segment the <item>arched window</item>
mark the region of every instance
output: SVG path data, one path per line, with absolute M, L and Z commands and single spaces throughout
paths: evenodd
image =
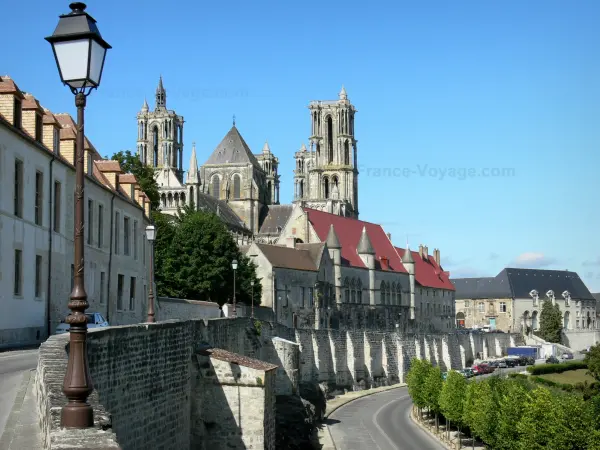
M 344 164 L 346 165 L 350 165 L 350 158 L 349 143 L 347 139 L 344 144 Z
M 299 185 L 299 198 L 303 198 L 304 196 L 304 184 L 303 180 L 300 180 Z
M 190 196 L 190 202 L 193 202 L 194 200 L 194 188 L 192 187 L 190 187 L 190 192 L 189 190 Z
M 180 194 L 176 193 L 174 195 L 175 206 L 178 207 L 179 207 L 179 195 Z
M 328 154 L 328 162 L 331 163 L 333 162 L 333 130 L 332 117 L 328 115 L 327 122 L 327 132 Z
M 155 125 L 153 129 L 153 159 L 154 163 L 153 165 L 154 167 L 158 167 L 159 155 L 159 131 L 157 126 Z
M 396 285 L 394 281 L 391 286 L 391 304 L 397 304 L 396 301 Z
M 324 198 L 327 199 L 329 198 L 329 179 L 326 177 L 324 177 L 323 184 L 323 188 Z
M 356 286 L 356 280 L 353 278 L 351 281 L 351 302 L 353 303 L 357 303 Z
M 317 156 L 320 156 L 320 143 L 317 143 L 316 146 L 316 150 Z
M 344 282 L 345 298 L 345 303 L 350 303 L 350 287 L 348 278 L 345 278 Z
M 397 287 L 397 303 L 398 305 L 402 305 L 402 297 L 401 284 L 398 284 Z
M 162 206 L 165 207 L 166 207 L 167 204 L 166 195 L 164 194 L 163 193 L 161 197 L 162 201 Z
M 185 193 L 181 193 L 180 196 L 180 201 L 183 206 L 185 203 Z
M 362 303 L 362 283 L 360 279 L 358 279 L 357 284 L 357 303 Z
M 271 181 L 268 181 L 267 186 L 267 198 L 270 200 L 272 197 L 272 185 Z
M 384 305 L 386 304 L 386 285 L 384 281 L 382 281 L 380 287 L 380 302 L 383 306 Z
M 212 193 L 211 191 L 212 196 L 216 198 L 220 198 L 220 180 L 218 175 L 214 175 L 212 179 Z
M 171 193 L 169 193 L 168 196 L 168 206 L 171 207 L 173 206 L 173 197 Z
M 240 180 L 240 176 L 236 173 L 233 177 L 233 198 L 235 199 L 239 199 L 240 197 L 240 184 L 241 184 Z

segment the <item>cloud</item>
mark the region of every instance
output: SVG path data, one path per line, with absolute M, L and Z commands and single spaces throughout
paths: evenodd
M 546 256 L 542 253 L 529 252 L 525 252 L 512 261 L 511 266 L 522 268 L 530 268 L 534 269 L 546 267 L 551 265 L 555 263 L 555 260 Z
M 597 256 L 595 260 L 591 260 L 585 261 L 581 264 L 584 266 L 600 266 L 600 256 Z

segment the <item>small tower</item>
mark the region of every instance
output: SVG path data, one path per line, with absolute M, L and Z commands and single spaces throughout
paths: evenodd
M 306 198 L 310 198 L 310 185 L 308 181 L 308 169 L 311 164 L 311 155 L 308 151 L 304 143 L 303 142 L 300 148 L 297 152 L 296 151 L 294 156 L 296 163 L 294 173 L 294 202 L 301 201 Z
M 271 150 L 267 140 L 263 147 L 261 154 L 255 155 L 266 175 L 266 196 L 267 198 L 265 204 L 279 205 L 280 176 L 278 173 L 278 168 L 279 160 L 271 151 Z
M 364 264 L 369 270 L 369 297 L 371 306 L 376 304 L 375 297 L 375 252 L 365 227 L 363 225 L 363 228 L 360 239 L 357 246 L 357 252 Z
M 194 206 L 196 210 L 198 207 L 198 203 L 201 186 L 201 183 L 198 166 L 196 152 L 196 146 L 194 141 L 192 144 L 192 153 L 191 153 L 189 169 L 187 174 L 186 185 L 188 193 L 189 204 Z
M 407 245 L 404 255 L 401 259 L 403 264 L 407 271 L 409 275 L 410 294 L 410 319 L 415 319 L 415 263 L 410 249 Z
M 166 109 L 166 91 L 163 86 L 162 76 L 160 76 L 159 81 L 159 83 L 156 90 L 155 99 L 155 109 Z
M 336 299 L 337 303 L 342 303 L 341 268 L 341 245 L 332 223 L 331 225 L 325 242 L 329 251 L 329 254 L 333 262 L 334 268 L 334 275 L 336 294 Z

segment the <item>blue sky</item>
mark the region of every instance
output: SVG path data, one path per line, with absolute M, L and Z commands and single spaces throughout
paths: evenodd
M 293 190 L 293 154 L 309 136 L 308 101 L 335 99 L 343 83 L 358 110 L 355 127 L 359 153 L 360 219 L 383 224 L 397 245 L 404 246 L 407 238 L 414 249 L 420 243 L 440 248 L 443 266 L 455 276 L 490 276 L 507 266 L 577 270 L 592 291 L 600 291 L 599 193 L 600 189 L 600 42 L 597 31 L 600 3 L 596 0 L 563 1 L 550 0 L 367 2 L 306 0 L 302 2 L 261 1 L 195 2 L 87 1 L 105 39 L 113 46 L 107 58 L 101 87 L 88 98 L 86 133 L 104 156 L 122 149 L 135 149 L 136 115 L 146 96 L 152 108 L 158 76 L 162 74 L 167 92 L 167 105 L 185 117 L 185 162 L 189 160 L 192 140 L 197 143 L 199 163 L 203 162 L 230 128 L 235 113 L 238 128 L 256 154 L 267 139 L 280 160 L 282 202 L 290 202 Z M 36 0 L 28 12 L 16 1 L 3 5 L 3 16 L 12 18 L 1 25 L 0 73 L 12 75 L 21 89 L 32 93 L 53 112 L 74 112 L 73 96 L 61 85 L 49 45 L 42 39 L 53 32 L 59 14 L 68 12 L 68 2 Z M 469 170 L 479 176 L 453 177 L 451 169 Z M 489 171 L 504 176 L 481 176 Z

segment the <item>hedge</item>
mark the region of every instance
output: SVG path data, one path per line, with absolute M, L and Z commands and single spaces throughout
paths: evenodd
M 573 361 L 569 362 L 555 364 L 544 364 L 535 366 L 531 366 L 527 367 L 527 371 L 534 375 L 538 375 L 554 373 L 561 373 L 567 371 L 587 368 L 587 364 L 582 361 Z

